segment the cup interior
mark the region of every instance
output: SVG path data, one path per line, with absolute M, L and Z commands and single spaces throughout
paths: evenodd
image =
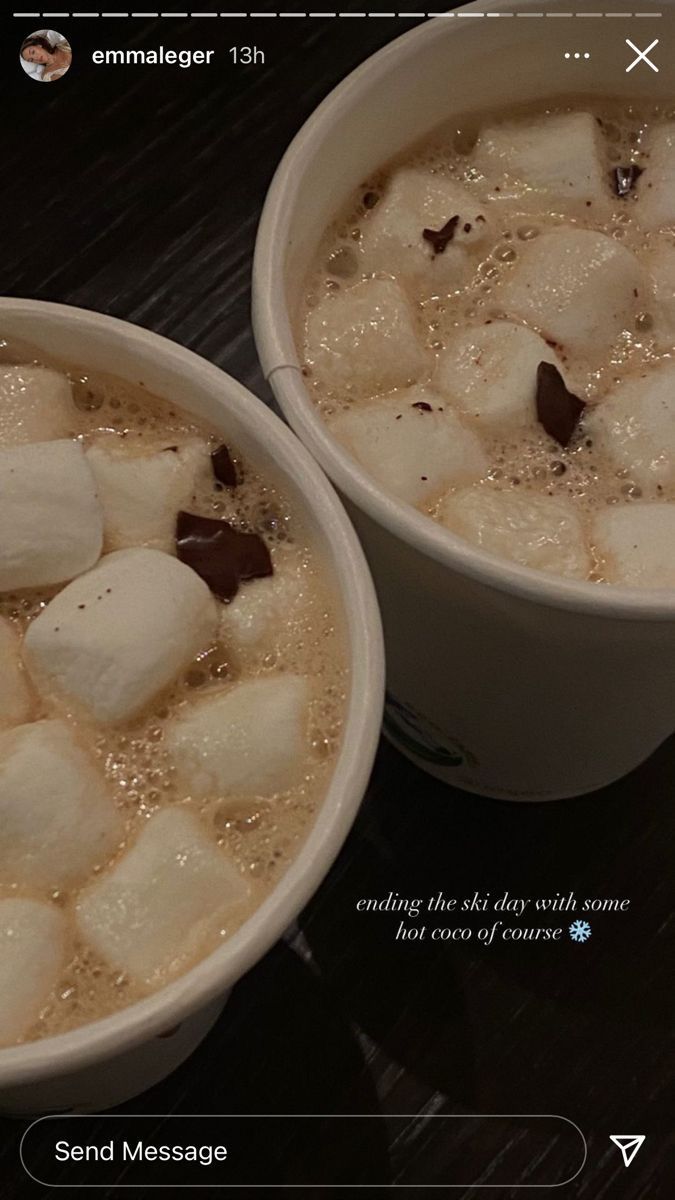
M 313 404 L 301 376 L 295 333 L 302 304 L 304 280 L 325 230 L 360 185 L 393 157 L 402 153 L 453 117 L 540 100 L 583 100 L 583 96 L 627 97 L 632 101 L 672 101 L 667 70 L 625 73 L 630 57 L 625 22 L 618 18 L 555 20 L 555 14 L 571 11 L 566 0 L 552 0 L 544 14 L 526 20 L 523 13 L 542 14 L 539 0 L 478 0 L 403 35 L 366 61 L 325 99 L 295 138 L 279 167 L 267 197 L 256 245 L 253 284 L 253 316 L 256 341 L 262 364 L 287 421 L 321 464 L 343 495 L 377 524 L 430 557 L 488 585 L 545 604 L 625 618 L 672 620 L 675 610 L 673 591 L 599 587 L 590 583 L 557 578 L 519 566 L 469 545 L 405 504 L 385 494 L 334 439 Z M 565 58 L 561 29 L 569 30 L 590 54 L 593 70 L 585 73 L 581 95 L 578 75 Z M 657 25 L 661 36 L 675 24 L 675 12 L 668 7 Z M 597 12 L 597 5 L 581 0 L 574 12 Z M 561 53 L 550 53 L 554 37 Z
M 275 267 L 281 267 L 285 302 L 291 322 L 297 314 L 303 291 L 303 280 L 325 228 L 358 187 L 372 172 L 434 131 L 456 114 L 478 113 L 538 100 L 624 95 L 632 101 L 671 101 L 672 91 L 667 70 L 625 73 L 631 54 L 625 44 L 626 23 L 608 18 L 569 23 L 550 16 L 571 9 L 566 0 L 556 0 L 546 5 L 546 15 L 527 20 L 515 14 L 542 12 L 538 0 L 477 1 L 401 36 L 366 61 L 329 95 L 298 134 L 285 161 L 293 164 L 293 181 L 284 176 L 284 161 L 269 196 L 283 183 L 288 212 L 277 230 L 285 235 L 277 244 Z M 563 58 L 563 28 L 570 44 L 582 43 L 594 66 L 582 76 Z M 276 366 L 298 360 L 288 328 L 276 332 L 285 335 Z M 573 6 L 576 12 L 597 12 L 597 5 L 582 3 Z M 673 22 L 673 14 L 664 13 L 658 26 Z M 550 53 L 552 40 L 560 44 L 560 55 Z M 266 359 L 272 352 L 264 345 Z
M 308 534 L 319 551 L 343 619 L 350 683 L 342 744 L 329 788 L 303 845 L 272 893 L 230 940 L 166 987 L 124 1010 L 60 1035 L 0 1051 L 0 1088 L 73 1069 L 144 1042 L 227 991 L 276 941 L 322 880 L 346 837 L 366 788 L 379 737 L 384 691 L 384 671 L 381 626 L 373 588 L 359 543 L 330 484 L 304 448 L 278 418 L 236 381 L 197 355 L 164 338 L 120 320 L 64 305 L 0 298 L 0 335 L 18 340 L 65 363 L 108 373 L 139 384 L 217 427 L 277 483 L 302 514 Z

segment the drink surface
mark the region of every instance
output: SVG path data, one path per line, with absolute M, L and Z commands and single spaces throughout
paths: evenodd
M 215 638 L 177 678 L 132 719 L 113 722 L 94 720 L 81 706 L 43 689 L 33 689 L 30 721 L 64 719 L 104 780 L 121 820 L 121 837 L 81 881 L 45 892 L 24 877 L 14 879 L 11 865 L 0 868 L 0 901 L 37 896 L 65 915 L 69 924 L 67 957 L 29 1029 L 6 1042 L 27 1041 L 60 1033 L 123 1008 L 184 971 L 232 935 L 272 891 L 303 843 L 329 784 L 339 744 L 348 682 L 341 618 L 321 556 L 307 534 L 298 507 L 230 443 L 226 444 L 239 482 L 233 488 L 215 479 L 208 457 L 224 443 L 221 435 L 140 386 L 48 361 L 25 346 L 4 342 L 0 354 L 0 376 L 12 364 L 40 363 L 66 372 L 72 385 L 72 426 L 67 433 L 86 449 L 97 446 L 132 459 L 145 454 L 199 443 L 207 453 L 186 508 L 192 513 L 229 522 L 235 528 L 259 534 L 270 552 L 274 574 L 287 588 L 282 604 L 272 601 L 260 635 L 258 609 L 246 607 L 255 589 L 270 583 L 268 579 L 243 580 L 231 605 L 216 601 L 221 619 Z M 170 811 L 192 813 L 213 849 L 224 857 L 246 887 L 216 930 L 211 925 L 186 946 L 176 945 L 175 958 L 147 979 L 118 967 L 88 943 L 72 916 L 86 890 L 124 859 L 152 818 Z M 253 795 L 250 788 L 192 789 L 164 744 L 166 729 L 178 718 L 188 717 L 205 699 L 223 694 L 241 684 L 293 676 L 307 682 L 308 702 L 303 712 L 300 755 L 291 779 L 276 790 L 272 782 Z M 0 615 L 23 637 L 62 587 L 20 589 L 0 594 Z
M 675 179 L 675 111 L 581 98 L 572 105 L 527 107 L 457 119 L 368 179 L 325 233 L 307 282 L 296 334 L 308 391 L 340 443 L 389 491 L 471 543 L 524 565 L 591 582 L 653 587 L 675 587 L 675 216 L 661 198 Z M 572 427 L 556 437 L 540 416 L 551 403 Z M 658 547 L 659 566 L 647 546 L 649 528 Z

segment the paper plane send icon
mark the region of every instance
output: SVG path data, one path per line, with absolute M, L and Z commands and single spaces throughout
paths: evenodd
M 629 1166 L 635 1157 L 645 1140 L 646 1135 L 610 1135 L 610 1139 L 618 1148 L 622 1155 L 625 1167 Z

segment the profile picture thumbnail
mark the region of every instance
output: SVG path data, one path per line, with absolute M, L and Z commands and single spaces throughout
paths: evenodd
M 23 70 L 33 79 L 39 82 L 53 82 L 61 78 L 68 70 L 72 61 L 72 49 L 67 39 L 61 34 L 52 30 L 44 29 L 36 31 L 25 38 L 20 48 L 20 60 Z

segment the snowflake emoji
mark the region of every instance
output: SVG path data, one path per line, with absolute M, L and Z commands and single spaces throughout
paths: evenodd
M 574 942 L 583 943 L 587 941 L 591 935 L 591 926 L 587 921 L 576 920 L 569 926 L 569 936 Z

